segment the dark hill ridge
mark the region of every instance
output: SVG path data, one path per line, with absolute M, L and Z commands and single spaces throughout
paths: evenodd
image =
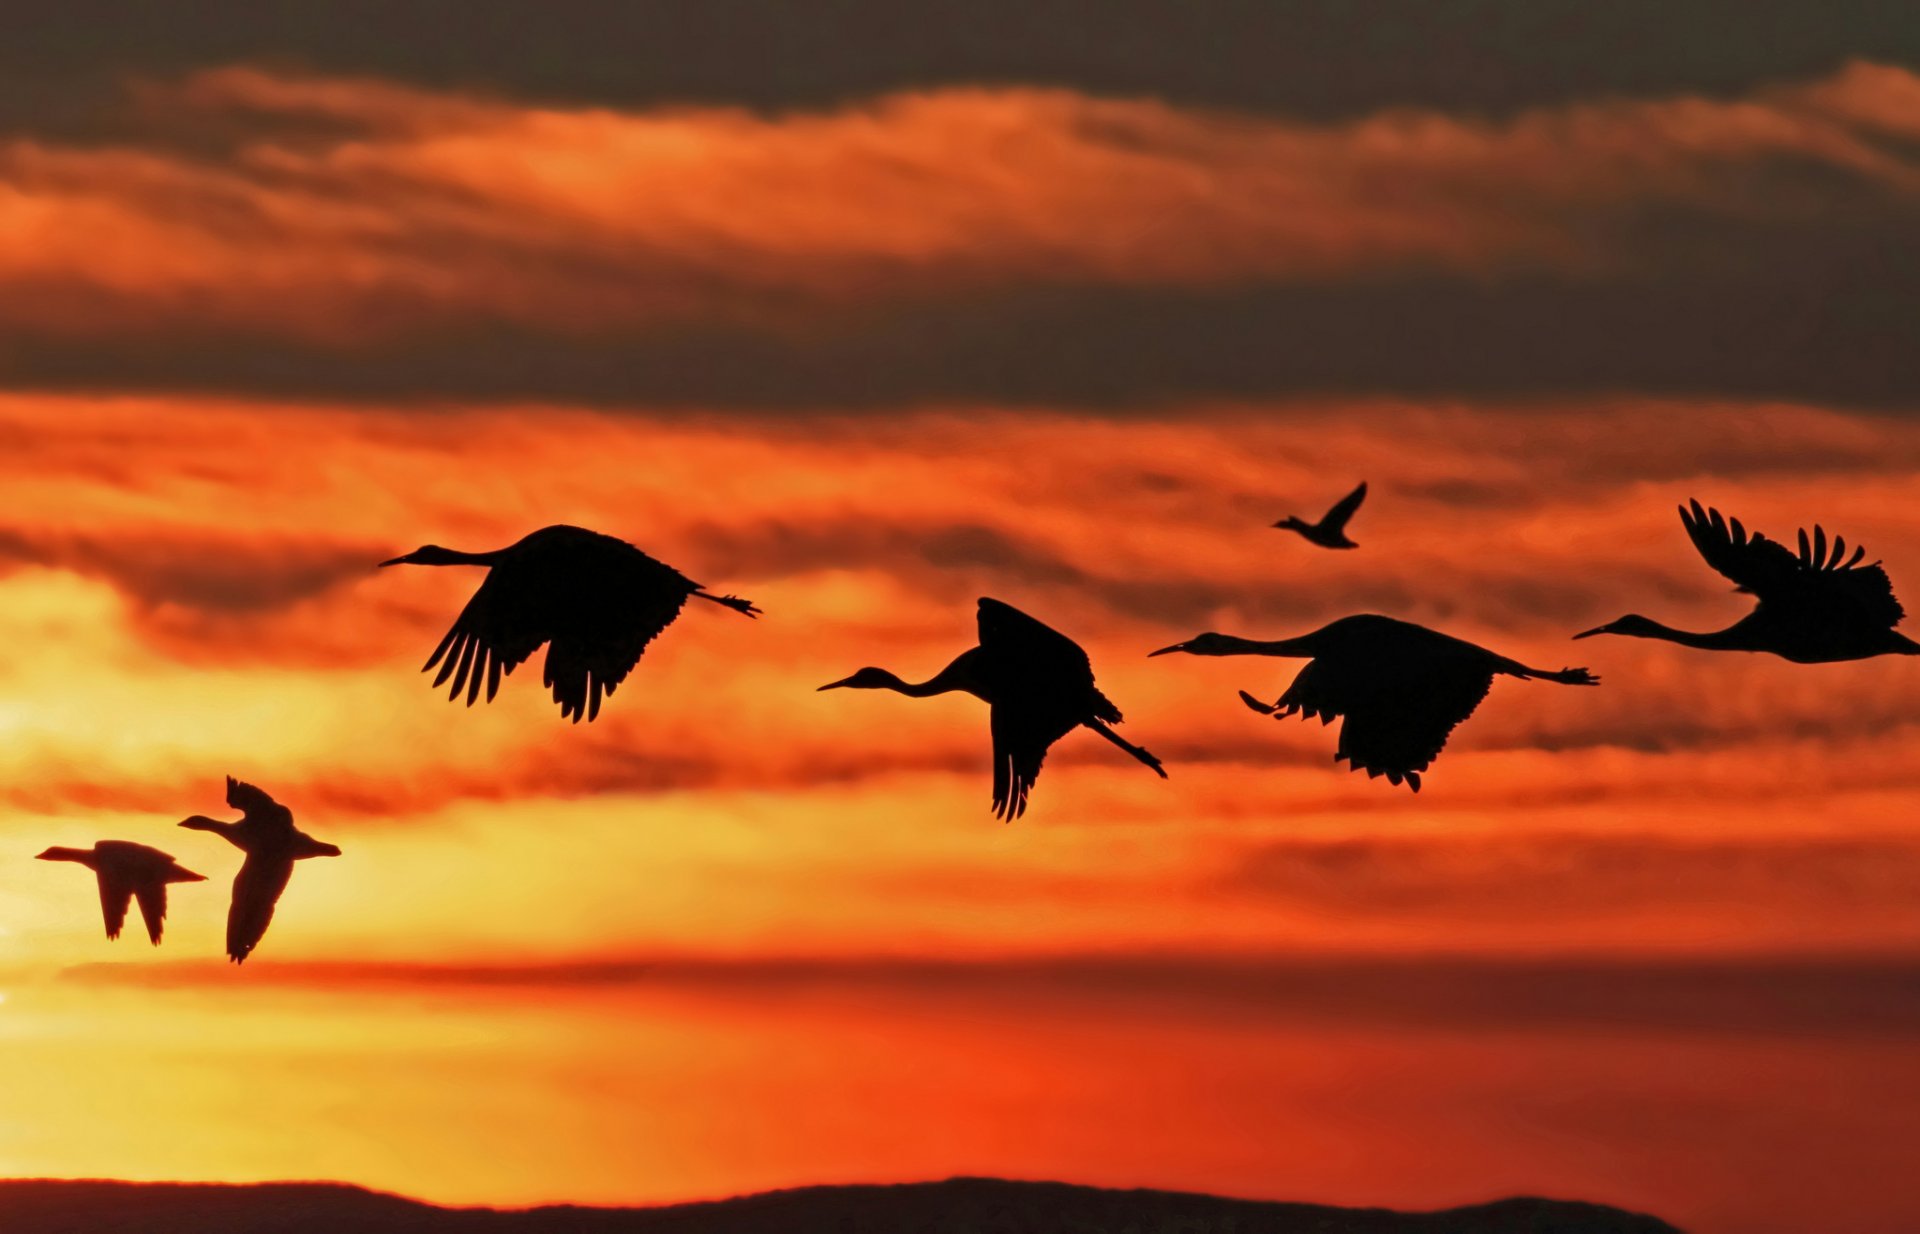
M 549 1207 L 522 1210 L 448 1209 L 338 1184 L 279 1183 L 241 1186 L 33 1180 L 0 1182 L 0 1229 L 9 1234 L 526 1234 L 970 1234 L 1678 1234 L 1675 1228 L 1655 1218 L 1591 1204 L 1522 1197 L 1431 1214 L 1235 1200 L 1195 1194 L 965 1178 L 941 1182 L 882 1186 L 828 1186 L 773 1192 L 722 1201 L 637 1209 Z

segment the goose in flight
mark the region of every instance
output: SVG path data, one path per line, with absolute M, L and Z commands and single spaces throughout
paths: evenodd
M 1078 643 L 1006 603 L 982 597 L 978 602 L 979 645 L 964 652 L 930 680 L 913 684 L 882 668 L 866 667 L 819 690 L 842 688 L 886 689 L 918 699 L 958 691 L 974 695 L 989 704 L 994 766 L 992 798 L 995 816 L 1008 821 L 1023 815 L 1030 791 L 1050 746 L 1077 727 L 1088 727 L 1166 779 L 1160 759 L 1116 734 L 1108 725 L 1122 722 L 1121 713 L 1096 686 L 1088 656 Z
M 256 949 L 270 923 L 278 900 L 286 888 L 297 859 L 342 855 L 339 847 L 313 839 L 295 828 L 291 812 L 257 787 L 228 776 L 226 803 L 243 811 L 239 822 L 226 822 L 196 815 L 181 821 L 180 827 L 217 833 L 247 854 L 234 881 L 226 931 L 227 954 L 234 963 L 241 963 Z
M 1573 636 L 1580 639 L 1604 633 L 1658 639 L 1700 649 L 1767 652 L 1797 663 L 1822 663 L 1863 659 L 1885 654 L 1920 655 L 1920 645 L 1892 628 L 1905 616 L 1881 562 L 1861 565 L 1865 550 L 1857 545 L 1849 557 L 1844 539 L 1835 535 L 1830 546 L 1823 528 L 1816 525 L 1811 539 L 1803 527 L 1798 533 L 1798 554 L 1760 533 L 1748 533 L 1738 519 L 1729 519 L 1693 500 L 1679 511 L 1684 526 L 1704 561 L 1758 601 L 1751 613 L 1719 631 L 1695 632 L 1676 629 L 1635 613 Z
M 123 928 L 131 901 L 137 901 L 152 944 L 160 944 L 167 907 L 167 884 L 203 881 L 205 877 L 179 866 L 171 855 L 151 847 L 127 841 L 97 841 L 91 850 L 52 846 L 36 856 L 41 860 L 74 862 L 95 871 L 108 940 L 117 940 Z
M 1583 667 L 1551 671 L 1532 668 L 1471 643 L 1414 624 L 1379 615 L 1365 614 L 1345 617 L 1302 637 L 1266 642 L 1210 632 L 1151 653 L 1151 657 L 1177 652 L 1208 656 L 1259 655 L 1310 659 L 1276 703 L 1269 706 L 1242 690 L 1239 697 L 1252 710 L 1279 718 L 1297 714 L 1327 723 L 1343 718 L 1334 759 L 1397 785 L 1404 781 L 1417 793 L 1422 775 L 1442 750 L 1452 730 L 1471 715 L 1487 694 L 1496 674 L 1575 685 L 1597 685 L 1597 679 Z
M 465 691 L 469 707 L 477 700 L 484 679 L 487 700 L 492 702 L 501 681 L 545 643 L 548 647 L 542 676 L 565 718 L 594 720 L 605 694 L 610 696 L 634 668 L 647 646 L 674 620 L 689 597 L 703 599 L 754 618 L 761 610 L 744 598 L 709 594 L 696 582 L 623 540 L 578 527 L 558 525 L 537 530 L 508 547 L 484 552 L 465 552 L 430 544 L 379 565 L 485 565 L 489 573 L 422 669 L 440 667 L 434 686 L 451 681 L 450 700 Z
M 1272 525 L 1276 528 L 1294 530 L 1311 543 L 1330 549 L 1352 549 L 1358 545 L 1346 536 L 1345 527 L 1367 495 L 1367 484 L 1363 481 L 1358 487 L 1332 507 L 1318 523 L 1308 523 L 1294 515 Z

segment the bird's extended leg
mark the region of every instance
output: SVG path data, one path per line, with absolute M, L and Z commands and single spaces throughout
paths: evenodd
M 1158 758 L 1143 748 L 1131 743 L 1117 734 L 1102 721 L 1095 719 L 1083 721 L 1085 726 L 1099 734 L 1153 770 L 1163 779 L 1170 778 Z
M 728 595 L 716 595 L 697 589 L 692 595 L 731 609 L 750 617 L 757 617 L 763 612 L 752 602 L 739 597 Z
M 1263 715 L 1272 715 L 1278 710 L 1277 705 L 1265 704 L 1242 689 L 1239 693 L 1240 698 L 1247 707 Z
M 1600 679 L 1586 668 L 1567 668 L 1557 671 L 1540 670 L 1509 661 L 1511 667 L 1504 670 L 1512 675 L 1525 679 L 1541 679 L 1569 685 L 1598 685 Z

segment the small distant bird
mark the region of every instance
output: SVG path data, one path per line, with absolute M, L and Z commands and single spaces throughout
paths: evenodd
M 702 586 L 623 540 L 578 527 L 558 525 L 535 531 L 509 547 L 485 552 L 465 552 L 430 544 L 379 565 L 478 565 L 490 567 L 488 575 L 422 670 L 441 665 L 435 687 L 452 678 L 450 700 L 465 690 L 469 707 L 476 701 L 484 676 L 487 700 L 492 702 L 501 681 L 545 643 L 549 645 L 542 676 L 565 718 L 595 720 L 604 694 L 610 696 L 634 668 L 646 647 L 676 618 L 688 597 L 701 598 L 754 618 L 762 611 L 744 598 L 709 594 Z
M 1441 752 L 1452 730 L 1474 712 L 1498 674 L 1575 685 L 1599 684 L 1585 668 L 1566 668 L 1556 672 L 1531 668 L 1476 645 L 1421 626 L 1378 615 L 1366 614 L 1343 618 L 1303 637 L 1265 642 L 1210 632 L 1151 653 L 1152 657 L 1177 652 L 1211 656 L 1256 655 L 1310 659 L 1275 705 L 1264 704 L 1243 690 L 1239 696 L 1250 709 L 1280 718 L 1296 714 L 1326 723 L 1344 717 L 1334 758 L 1398 786 L 1403 780 L 1417 793 L 1423 773 Z
M 1736 591 L 1757 597 L 1757 607 L 1732 626 L 1711 633 L 1679 630 L 1634 613 L 1574 636 L 1580 639 L 1603 633 L 1658 639 L 1702 649 L 1767 652 L 1797 663 L 1839 662 L 1889 654 L 1920 655 L 1920 645 L 1892 629 L 1905 616 L 1881 562 L 1860 565 L 1866 550 L 1857 546 L 1848 558 L 1844 538 L 1835 536 L 1830 549 L 1823 527 L 1816 526 L 1811 540 L 1804 528 L 1798 531 L 1799 554 L 1759 533 L 1749 535 L 1738 519 L 1729 520 L 1695 500 L 1678 512 L 1699 554 L 1711 567 L 1736 584 Z
M 155 848 L 131 842 L 109 840 L 96 842 L 91 850 L 52 846 L 36 856 L 42 860 L 75 862 L 95 871 L 108 940 L 117 940 L 124 925 L 131 900 L 137 900 L 152 944 L 160 944 L 167 907 L 167 884 L 203 881 L 205 877 L 179 866 L 172 856 Z
M 1122 722 L 1121 712 L 1095 685 L 1089 658 L 1080 646 L 1061 633 L 1003 602 L 983 597 L 978 602 L 979 645 L 962 653 L 936 676 L 922 683 L 908 683 L 886 669 L 865 666 L 849 677 L 818 687 L 821 691 L 839 688 L 887 689 L 918 699 L 960 690 L 989 703 L 994 765 L 993 802 L 995 816 L 1010 821 L 1024 814 L 1029 794 L 1051 745 L 1077 727 L 1088 727 L 1166 779 L 1160 759 L 1119 736 L 1108 725 Z
M 296 860 L 341 854 L 339 847 L 313 839 L 295 828 L 291 812 L 257 787 L 228 776 L 226 802 L 244 813 L 239 822 L 225 822 L 198 815 L 182 820 L 180 827 L 217 833 L 247 854 L 233 885 L 226 935 L 227 954 L 234 963 L 241 963 L 254 951 L 270 924 L 278 900 L 287 886 Z
M 1367 484 L 1363 481 L 1358 487 L 1332 507 L 1318 523 L 1310 524 L 1293 515 L 1272 525 L 1276 528 L 1293 530 L 1312 543 L 1329 549 L 1352 549 L 1358 545 L 1346 536 L 1345 527 L 1367 495 Z

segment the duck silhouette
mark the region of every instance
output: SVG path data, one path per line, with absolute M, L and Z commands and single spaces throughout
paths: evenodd
M 38 860 L 65 861 L 83 865 L 95 872 L 108 940 L 117 940 L 122 931 L 131 901 L 137 900 L 151 943 L 160 944 L 167 910 L 167 886 L 172 883 L 205 881 L 205 877 L 179 866 L 173 856 L 152 847 L 128 841 L 98 840 L 90 850 L 53 846 L 36 855 Z
M 1030 791 L 1052 744 L 1079 726 L 1089 728 L 1165 778 L 1167 774 L 1156 756 L 1122 738 L 1108 726 L 1122 721 L 1121 712 L 1095 685 L 1089 657 L 1075 641 L 1006 603 L 990 598 L 980 598 L 977 611 L 979 645 L 966 651 L 926 682 L 909 683 L 883 668 L 865 667 L 846 678 L 818 687 L 821 691 L 841 688 L 886 689 L 918 699 L 956 691 L 971 694 L 989 704 L 994 766 L 992 795 L 995 816 L 1008 821 L 1024 815 Z
M 1440 754 L 1452 730 L 1471 715 L 1487 694 L 1496 674 L 1579 686 L 1599 683 L 1584 667 L 1550 671 L 1531 668 L 1484 648 L 1421 626 L 1376 614 L 1344 617 L 1306 636 L 1267 642 L 1210 632 L 1148 654 L 1158 656 L 1178 652 L 1210 656 L 1255 655 L 1309 659 L 1277 703 L 1268 705 L 1242 690 L 1239 697 L 1252 710 L 1278 718 L 1299 714 L 1304 718 L 1343 719 L 1334 758 L 1370 775 L 1420 791 L 1422 774 Z
M 1366 497 L 1368 489 L 1363 481 L 1357 488 L 1329 509 L 1318 523 L 1308 523 L 1296 516 L 1290 516 L 1274 524 L 1275 528 L 1295 531 L 1311 543 L 1330 549 L 1351 549 L 1359 546 L 1345 535 L 1345 527 Z
M 1860 564 L 1866 551 L 1857 545 L 1849 558 L 1844 538 L 1835 536 L 1830 547 L 1824 529 L 1817 524 L 1811 538 L 1803 527 L 1798 533 L 1798 554 L 1760 533 L 1749 534 L 1738 519 L 1729 519 L 1694 500 L 1680 510 L 1680 518 L 1702 559 L 1758 602 L 1748 615 L 1725 629 L 1707 632 L 1683 631 L 1634 613 L 1573 636 L 1577 639 L 1606 634 L 1656 639 L 1701 649 L 1766 652 L 1797 663 L 1843 662 L 1888 654 L 1920 655 L 1920 645 L 1892 628 L 1905 617 L 1882 563 Z
M 180 827 L 217 833 L 247 854 L 234 881 L 226 931 L 227 954 L 234 963 L 241 963 L 255 950 L 271 922 L 277 902 L 288 884 L 296 861 L 313 857 L 342 855 L 338 847 L 314 839 L 295 828 L 291 812 L 257 787 L 230 777 L 226 779 L 228 804 L 243 811 L 239 822 L 225 822 L 194 814 L 181 822 Z
M 603 695 L 610 696 L 635 667 L 649 643 L 673 622 L 689 597 L 702 599 L 754 618 L 761 611 L 748 600 L 715 594 L 624 540 L 579 527 L 558 525 L 537 530 L 504 549 L 470 553 L 429 544 L 379 565 L 486 566 L 489 573 L 425 665 L 423 672 L 441 664 L 435 687 L 452 678 L 450 700 L 466 692 L 469 707 L 477 700 L 484 677 L 487 701 L 493 701 L 501 681 L 545 643 L 549 647 L 542 675 L 565 719 L 597 719 Z

